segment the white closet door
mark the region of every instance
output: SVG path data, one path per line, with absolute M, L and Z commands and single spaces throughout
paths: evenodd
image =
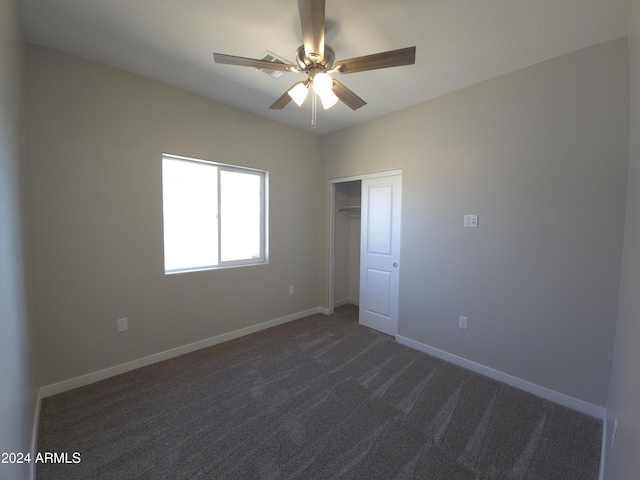
M 401 174 L 362 180 L 362 205 L 360 285 L 360 324 L 394 336 L 397 334 L 400 248 Z

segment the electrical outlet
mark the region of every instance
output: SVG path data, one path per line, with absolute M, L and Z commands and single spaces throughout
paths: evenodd
M 294 294 L 294 285 L 290 285 L 289 288 L 289 294 L 292 295 Z
M 117 320 L 117 332 L 123 332 L 127 330 L 128 330 L 128 319 L 126 318 L 122 318 Z
M 462 316 L 460 316 L 459 319 L 459 328 L 467 330 L 468 328 L 468 317 Z

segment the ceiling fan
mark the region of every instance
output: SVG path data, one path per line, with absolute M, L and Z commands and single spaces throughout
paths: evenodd
M 316 126 L 316 97 L 320 97 L 324 109 L 328 109 L 340 100 L 355 111 L 367 103 L 330 74 L 337 74 L 341 75 L 370 70 L 414 64 L 416 46 L 353 58 L 335 62 L 335 51 L 324 42 L 325 30 L 325 0 L 297 0 L 302 29 L 303 43 L 296 51 L 296 65 L 275 61 L 271 61 L 214 53 L 215 63 L 254 67 L 260 69 L 307 74 L 306 80 L 297 82 L 268 108 L 273 109 L 283 109 L 292 100 L 300 107 L 311 89 L 313 93 L 312 98 L 312 125 Z

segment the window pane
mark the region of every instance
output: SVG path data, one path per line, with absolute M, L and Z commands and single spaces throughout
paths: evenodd
M 165 262 L 165 271 L 213 266 L 218 264 L 217 199 L 217 167 L 211 165 L 175 159 L 163 158 L 163 203 Z
M 261 242 L 261 175 L 252 173 L 243 173 L 220 170 L 220 187 L 221 219 L 220 223 L 221 235 L 221 262 L 261 258 L 260 248 Z

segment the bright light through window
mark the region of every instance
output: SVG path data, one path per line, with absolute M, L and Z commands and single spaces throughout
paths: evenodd
M 172 156 L 163 155 L 163 206 L 165 261 L 165 273 L 173 273 L 186 271 L 266 262 L 265 241 L 265 224 L 266 172 Z
M 257 175 L 226 171 L 220 171 L 221 179 L 220 183 L 221 189 L 220 197 L 221 201 L 221 261 L 233 261 L 251 258 L 259 258 L 261 254 L 260 250 L 261 184 L 261 178 Z

